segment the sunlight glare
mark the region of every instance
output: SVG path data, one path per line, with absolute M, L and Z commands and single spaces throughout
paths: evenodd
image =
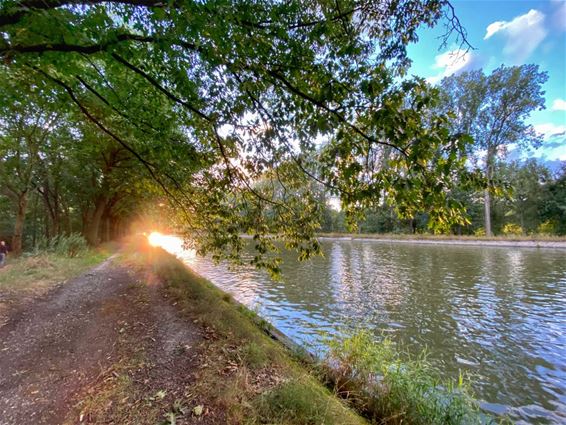
M 163 246 L 166 242 L 166 238 L 163 234 L 153 231 L 148 237 L 148 242 L 149 242 L 151 246 L 158 247 L 163 247 Z
M 155 231 L 148 236 L 148 243 L 154 247 L 161 247 L 170 253 L 179 257 L 190 264 L 196 260 L 196 251 L 190 248 L 184 247 L 182 238 L 172 235 L 165 235 Z

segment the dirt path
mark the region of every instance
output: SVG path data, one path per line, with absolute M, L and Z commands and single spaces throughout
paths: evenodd
M 97 423 L 101 417 L 121 417 L 117 409 L 127 411 L 150 405 L 154 414 L 163 415 L 158 410 L 187 395 L 182 392 L 189 388 L 194 376 L 192 372 L 198 360 L 195 347 L 203 340 L 202 331 L 193 323 L 179 317 L 176 310 L 163 295 L 157 283 L 147 285 L 148 277 L 117 264 L 110 259 L 89 272 L 55 289 L 41 298 L 14 310 L 0 331 L 0 425 L 35 424 Z M 111 400 L 101 407 L 98 393 L 112 387 L 112 380 L 126 385 L 133 382 L 144 391 L 138 394 L 127 394 L 122 401 L 123 407 Z M 132 423 L 156 423 L 155 418 L 147 416 L 147 421 L 132 418 Z M 213 417 L 199 417 L 199 423 L 214 423 Z M 191 423 L 192 418 L 185 414 L 178 423 Z M 147 395 L 155 391 L 157 395 L 151 399 Z M 90 399 L 94 407 L 84 401 Z

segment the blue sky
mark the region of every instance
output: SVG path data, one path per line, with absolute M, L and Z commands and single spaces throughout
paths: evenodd
M 438 37 L 445 32 L 442 25 L 432 29 L 422 29 L 419 34 L 420 41 L 409 48 L 409 55 L 414 60 L 410 73 L 424 77 L 433 84 L 444 76 L 463 71 L 482 68 L 487 74 L 502 64 L 509 66 L 530 63 L 538 64 L 540 69 L 548 72 L 549 78 L 544 86 L 546 102 L 546 109 L 532 113 L 529 121 L 544 137 L 543 146 L 535 151 L 521 153 L 522 157 L 536 157 L 546 161 L 566 160 L 566 0 L 452 0 L 456 14 L 467 31 L 468 40 L 475 49 L 466 51 L 459 51 L 460 45 L 452 39 L 445 48 L 439 50 L 441 43 Z M 518 152 L 511 152 L 510 156 L 517 157 Z

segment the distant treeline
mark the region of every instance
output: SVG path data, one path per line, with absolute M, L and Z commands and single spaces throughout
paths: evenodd
M 533 159 L 522 162 L 499 163 L 496 168 L 497 183 L 502 189 L 501 195 L 493 197 L 491 208 L 493 231 L 495 235 L 566 235 L 566 162 L 558 172 L 552 172 L 549 168 Z M 364 217 L 359 223 L 357 231 L 361 233 L 429 233 L 427 213 L 419 213 L 412 219 L 400 219 L 393 206 L 384 205 L 366 212 Z M 464 203 L 470 220 L 470 225 L 452 227 L 452 233 L 456 235 L 469 235 L 484 236 L 484 194 L 462 190 L 454 192 L 453 196 Z M 325 205 L 321 225 L 321 232 L 349 232 L 345 220 L 345 214 Z

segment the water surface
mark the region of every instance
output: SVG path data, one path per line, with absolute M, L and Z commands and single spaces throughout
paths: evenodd
M 230 270 L 224 265 L 214 265 L 210 260 L 196 257 L 192 251 L 182 251 L 180 239 L 171 239 L 167 247 L 198 272 L 248 306 L 257 309 L 260 314 L 293 339 L 316 351 L 321 348 L 321 332 L 335 333 L 344 328 L 363 325 L 373 330 L 377 336 L 386 333 L 407 350 L 417 353 L 426 347 L 430 359 L 448 377 L 457 377 L 461 370 L 471 376 L 475 392 L 485 409 L 494 413 L 507 413 L 519 423 L 566 423 L 566 252 L 562 250 L 440 245 L 417 245 L 371 241 L 331 240 L 321 241 L 325 257 L 302 263 L 295 261 L 296 254 L 284 253 L 283 282 L 274 282 L 263 272 L 250 267 Z

